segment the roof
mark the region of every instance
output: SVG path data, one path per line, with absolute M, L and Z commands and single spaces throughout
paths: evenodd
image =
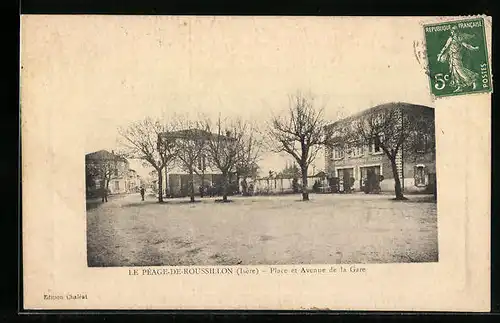
M 125 162 L 129 162 L 124 157 L 117 155 L 106 150 L 100 150 L 98 151 L 86 154 L 85 157 L 86 160 L 100 160 L 98 161 L 107 160 L 117 160 Z
M 326 126 L 327 128 L 334 127 L 337 125 L 343 124 L 347 122 L 352 121 L 363 116 L 364 116 L 381 111 L 398 108 L 402 108 L 404 110 L 416 110 L 414 109 L 428 110 L 433 112 L 435 110 L 432 108 L 427 106 L 409 103 L 403 102 L 388 102 L 390 103 L 381 104 L 354 114 L 342 119 L 332 123 Z
M 185 130 L 181 130 L 169 132 L 165 132 L 161 134 L 164 137 L 176 138 L 180 139 L 193 138 L 203 138 L 207 139 L 212 138 L 216 138 L 218 135 L 214 133 L 201 129 L 183 129 Z M 224 139 L 224 138 L 228 139 L 231 137 L 222 135 L 220 137 Z

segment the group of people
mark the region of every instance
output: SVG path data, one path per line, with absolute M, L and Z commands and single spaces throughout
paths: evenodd
M 198 189 L 199 191 L 200 197 L 209 196 L 209 197 L 213 197 L 221 195 L 220 188 L 217 187 L 213 185 L 206 185 L 204 186 L 200 185 Z M 145 188 L 142 186 L 140 189 L 141 201 L 145 201 Z M 105 199 L 106 202 L 107 200 L 107 194 L 106 194 L 104 195 L 103 196 L 103 203 Z
M 220 185 L 209 184 L 211 185 L 200 185 L 198 188 L 199 193 L 202 198 L 207 195 L 210 197 L 222 196 L 223 194 L 223 187 Z M 240 192 L 238 188 L 238 186 L 233 183 L 233 184 L 227 186 L 227 194 L 229 195 L 240 194 Z M 253 190 L 253 185 L 251 184 L 252 192 Z
M 216 187 L 213 185 L 200 185 L 199 188 L 200 197 L 205 197 L 203 196 L 208 195 L 209 197 L 213 197 L 217 195 L 218 195 L 219 192 L 218 192 Z

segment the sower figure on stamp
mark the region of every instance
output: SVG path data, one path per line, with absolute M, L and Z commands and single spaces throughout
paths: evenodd
M 144 187 L 141 187 L 140 191 L 141 197 L 141 201 L 144 201 L 145 191 Z
M 476 72 L 472 71 L 464 66 L 463 61 L 463 48 L 476 51 L 479 47 L 470 45 L 464 41 L 475 36 L 458 32 L 455 25 L 451 30 L 450 35 L 446 43 L 437 57 L 438 61 L 443 63 L 448 61 L 451 81 L 451 83 L 455 88 L 454 92 L 460 92 L 463 87 L 473 86 L 472 87 L 474 91 L 477 86 L 476 82 L 479 76 Z

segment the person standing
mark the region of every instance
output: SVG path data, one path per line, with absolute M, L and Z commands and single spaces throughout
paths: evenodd
M 141 187 L 140 191 L 141 197 L 141 201 L 144 201 L 145 191 L 144 187 Z

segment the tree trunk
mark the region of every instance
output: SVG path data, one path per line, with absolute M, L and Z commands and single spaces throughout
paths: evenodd
M 195 196 L 194 179 L 194 174 L 193 170 L 190 170 L 191 185 L 190 186 L 190 202 L 195 202 Z
M 204 197 L 205 181 L 205 175 L 204 170 L 201 175 L 201 188 L 202 188 L 200 192 L 200 198 L 203 198 Z
M 165 196 L 168 197 L 168 170 L 166 166 L 165 169 Z
M 105 200 L 105 196 L 107 193 L 106 179 L 100 181 L 99 195 L 101 198 L 103 203 Z
M 229 174 L 225 173 L 227 174 L 223 174 L 223 201 L 226 202 L 227 202 L 228 186 L 228 180 Z
M 395 183 L 395 190 L 396 200 L 401 200 L 405 199 L 403 195 L 401 184 L 401 183 L 398 172 L 395 158 L 391 158 L 390 160 L 391 162 L 391 166 L 394 179 Z
M 158 201 L 159 203 L 163 203 L 163 176 L 161 168 L 160 170 L 157 170 L 158 176 Z
M 247 185 L 246 177 L 243 177 L 241 184 L 242 189 L 241 192 L 243 196 L 247 196 L 248 194 L 248 183 Z
M 309 195 L 307 187 L 307 181 L 308 183 L 307 174 L 307 167 L 303 167 L 301 168 L 302 176 L 302 200 L 305 201 L 309 201 Z
M 239 179 L 240 181 L 240 175 L 237 171 L 236 174 L 236 182 L 237 192 L 235 193 L 239 194 L 241 193 L 240 190 Z

